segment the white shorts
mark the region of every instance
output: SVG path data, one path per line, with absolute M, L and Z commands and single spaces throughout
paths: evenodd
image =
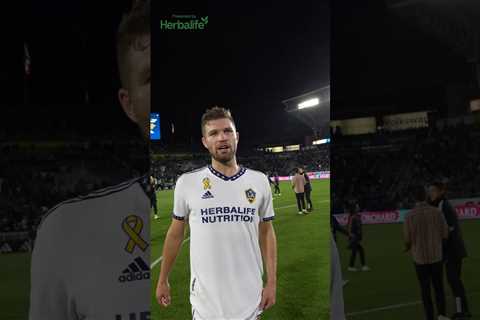
M 246 320 L 259 320 L 261 319 L 261 315 L 263 312 L 263 310 L 259 309 L 257 309 L 252 315 L 245 319 Z M 193 320 L 207 320 L 209 319 L 204 319 L 199 317 L 196 313 L 194 309 L 192 311 Z

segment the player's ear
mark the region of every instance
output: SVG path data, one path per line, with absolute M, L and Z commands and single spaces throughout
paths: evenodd
M 236 134 L 237 138 L 236 139 L 238 144 L 239 140 L 239 133 L 237 130 Z
M 124 88 L 120 88 L 118 92 L 118 98 L 121 105 L 125 113 L 133 122 L 138 123 L 138 121 L 132 104 L 131 103 L 128 90 Z
M 202 137 L 202 143 L 205 148 L 208 149 L 207 142 L 206 144 L 206 139 L 203 135 Z

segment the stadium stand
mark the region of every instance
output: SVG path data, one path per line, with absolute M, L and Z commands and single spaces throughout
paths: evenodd
M 97 140 L 92 139 L 87 142 L 46 141 L 14 142 L 0 144 L 0 151 L 2 155 L 0 162 L 0 241 L 0 251 L 31 250 L 30 246 L 42 217 L 50 208 L 63 201 L 109 186 L 114 185 L 140 175 L 146 152 L 142 151 L 145 146 L 138 143 L 138 140 L 130 140 L 126 139 L 121 142 L 102 139 Z
M 238 157 L 239 163 L 243 166 L 269 174 L 276 172 L 281 176 L 287 176 L 291 174 L 295 168 L 302 166 L 308 171 L 330 171 L 329 149 L 328 145 L 318 145 L 309 150 L 293 151 L 289 152 L 275 153 L 255 150 L 251 150 L 246 153 L 240 153 Z M 210 155 L 206 153 L 191 154 L 179 153 L 159 154 L 155 152 L 152 158 L 152 173 L 158 182 L 159 189 L 171 188 L 176 180 L 182 173 L 190 171 L 203 166 L 210 162 Z
M 396 132 L 386 132 L 357 136 L 334 136 L 335 142 L 332 152 L 332 173 L 334 181 L 332 193 L 333 214 L 344 212 L 344 203 L 350 199 L 357 199 L 362 211 L 374 211 L 404 209 L 411 207 L 413 201 L 408 196 L 412 181 L 427 183 L 435 179 L 448 179 L 449 185 L 449 193 L 451 198 L 461 198 L 478 196 L 480 192 L 479 181 L 480 161 L 473 155 L 478 154 L 479 147 L 475 142 L 480 134 L 480 128 L 474 125 L 461 122 L 456 124 L 420 129 L 415 129 Z

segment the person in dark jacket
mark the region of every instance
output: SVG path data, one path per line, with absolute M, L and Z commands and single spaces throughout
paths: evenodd
M 157 188 L 157 184 L 156 179 L 152 176 L 150 176 L 150 178 L 149 183 L 150 181 L 149 188 L 149 195 L 151 203 L 151 208 L 153 208 L 154 212 L 154 219 L 158 219 L 159 218 L 158 215 L 157 198 L 156 194 Z
M 275 172 L 274 175 L 274 194 L 280 196 L 281 196 L 281 193 L 279 185 L 279 177 L 277 172 Z
M 307 211 L 311 212 L 313 209 L 313 207 L 311 199 L 311 193 L 312 189 L 309 176 L 308 175 L 304 170 L 303 168 L 298 168 L 300 169 L 300 173 L 304 176 L 306 183 L 304 187 L 305 192 L 305 196 L 307 204 Z
M 308 211 L 312 211 L 313 209 L 312 199 L 311 199 L 310 195 L 312 192 L 312 185 L 310 182 L 310 178 L 307 173 L 302 169 L 304 168 L 300 168 L 302 171 L 303 176 L 305 177 L 305 181 L 307 182 L 305 185 L 305 198 L 307 201 L 307 209 Z
M 455 210 L 447 199 L 446 196 L 447 187 L 445 182 L 432 182 L 429 187 L 429 196 L 431 205 L 438 207 L 444 215 L 449 228 L 449 237 L 443 247 L 447 281 L 455 298 L 455 312 L 451 318 L 452 320 L 459 319 L 470 318 L 471 316 L 463 282 L 461 278 L 461 274 L 463 259 L 467 257 L 467 253 L 457 215 Z
M 347 229 L 349 234 L 349 247 L 352 251 L 349 264 L 348 271 L 358 271 L 355 267 L 355 263 L 357 252 L 360 256 L 360 261 L 362 266 L 361 271 L 368 271 L 371 269 L 366 265 L 365 256 L 365 251 L 361 243 L 363 237 L 362 230 L 362 222 L 360 214 L 358 213 L 359 209 L 357 203 L 352 202 L 348 204 L 347 208 L 349 214 L 348 225 Z

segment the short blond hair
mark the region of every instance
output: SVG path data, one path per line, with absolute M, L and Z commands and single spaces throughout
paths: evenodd
M 205 113 L 202 115 L 201 122 L 201 127 L 202 133 L 204 136 L 205 130 L 205 126 L 209 121 L 221 119 L 229 119 L 236 128 L 235 123 L 230 111 L 231 110 L 222 107 L 214 106 L 214 107 L 207 109 Z

